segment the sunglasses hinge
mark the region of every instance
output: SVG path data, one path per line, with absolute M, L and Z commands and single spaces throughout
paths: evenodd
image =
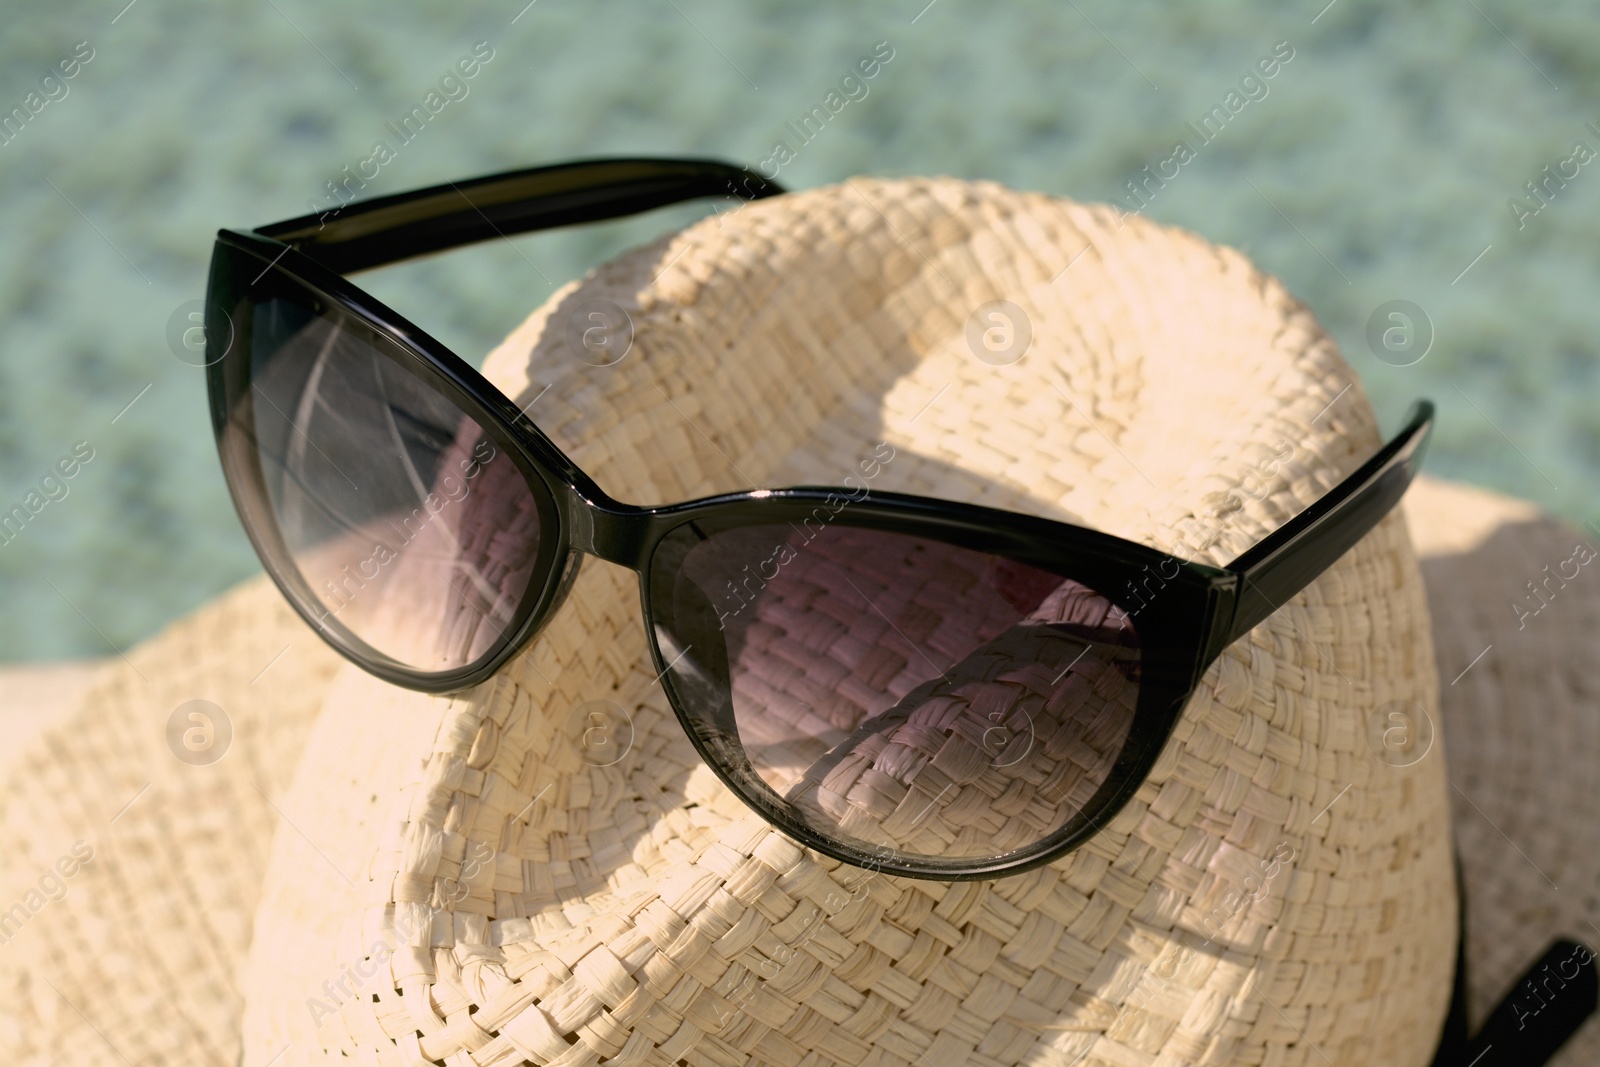
M 569 544 L 572 549 L 592 555 L 609 562 L 637 569 L 643 562 L 650 526 L 647 511 L 604 499 L 597 501 L 587 499 L 574 488 L 569 495 L 568 519 L 570 526 Z
M 1204 670 L 1221 655 L 1224 649 L 1236 639 L 1233 629 L 1233 623 L 1238 611 L 1242 582 L 1240 575 L 1225 572 L 1213 578 L 1208 595 L 1208 607 L 1205 615 L 1211 620 L 1211 630 L 1205 641 L 1200 668 Z

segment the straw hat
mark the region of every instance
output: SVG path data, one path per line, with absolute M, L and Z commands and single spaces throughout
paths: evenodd
M 36 744 L 0 790 L 0 821 L 19 848 L 0 865 L 0 909 L 82 839 L 94 852 L 0 953 L 0 1050 L 79 1062 L 231 1062 L 261 1065 L 350 1057 L 370 1063 L 911 1064 L 1428 1063 L 1449 1001 L 1457 929 L 1448 801 L 1467 795 L 1500 824 L 1524 814 L 1531 846 L 1546 841 L 1574 887 L 1598 885 L 1569 840 L 1583 819 L 1532 821 L 1533 803 L 1579 788 L 1543 766 L 1594 752 L 1593 730 L 1552 751 L 1525 735 L 1511 780 L 1482 748 L 1451 790 L 1442 755 L 1457 756 L 1452 708 L 1441 715 L 1427 600 L 1404 519 L 1397 513 L 1213 666 L 1139 797 L 1088 845 L 1048 867 L 992 882 L 938 883 L 872 874 L 799 849 L 734 800 L 694 755 L 652 675 L 630 575 L 591 560 L 550 628 L 491 682 L 449 699 L 401 691 L 333 661 L 259 584 L 244 588 L 108 667 L 77 712 Z M 1061 517 L 1221 564 L 1295 513 L 1377 449 L 1380 434 L 1359 383 L 1307 311 L 1237 254 L 1141 219 L 982 183 L 860 180 L 745 206 L 622 257 L 549 300 L 491 356 L 486 372 L 615 497 L 652 504 L 756 484 L 836 483 L 881 441 L 893 447 L 878 485 Z M 1498 840 L 1471 834 L 1460 814 L 1468 877 L 1473 1006 L 1480 1013 L 1556 930 L 1600 911 L 1583 889 L 1532 921 L 1477 899 L 1529 901 Z M 233 734 L 227 758 L 179 762 L 169 728 L 176 709 L 197 696 L 225 708 Z M 603 368 L 576 357 L 566 323 L 600 300 L 622 308 L 633 323 L 627 355 Z M 1446 621 L 1488 644 L 1508 623 L 1479 605 L 1482 547 L 1460 547 Z M 1578 730 L 1582 678 L 1532 645 L 1555 738 Z M 1445 693 L 1496 723 L 1509 674 L 1489 653 Z M 1431 727 L 1395 751 L 1382 732 L 1397 707 Z M 1488 517 L 1500 503 L 1475 500 L 1461 508 Z

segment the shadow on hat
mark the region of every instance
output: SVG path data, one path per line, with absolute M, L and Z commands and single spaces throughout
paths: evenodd
M 1467 881 L 1471 1006 L 1479 1019 L 1547 940 L 1597 916 L 1591 852 L 1564 845 L 1571 821 L 1535 818 L 1520 797 L 1559 787 L 1593 811 L 1593 775 L 1547 775 L 1540 761 L 1595 751 L 1578 694 L 1593 691 L 1555 608 L 1582 602 L 1581 576 L 1530 621 L 1572 647 L 1534 642 L 1500 667 L 1492 650 L 1452 684 L 1439 674 L 1508 627 L 1487 605 L 1499 552 L 1525 566 L 1546 549 L 1547 520 L 1433 560 L 1452 577 L 1430 585 L 1441 635 L 1438 663 L 1407 518 L 1393 513 L 1309 588 L 1225 652 L 1206 675 L 1147 782 L 1097 837 L 1048 866 L 994 881 L 944 883 L 869 872 L 803 849 L 749 812 L 700 761 L 654 678 L 632 574 L 591 558 L 547 629 L 489 683 L 448 698 L 408 692 L 334 663 L 258 582 L 108 666 L 74 715 L 32 746 L 0 793 L 11 839 L 0 886 L 28 915 L 0 956 L 0 1049 L 79 1062 L 343 1062 L 472 1064 L 1429 1063 L 1450 1005 L 1458 922 L 1449 819 L 1454 799 Z M 1304 508 L 1372 454 L 1380 437 L 1362 387 L 1308 312 L 1236 253 L 1134 217 L 978 182 L 858 180 L 746 206 L 626 255 L 555 295 L 492 354 L 485 373 L 614 497 L 647 505 L 758 485 L 835 484 L 876 456 L 874 486 L 1050 515 L 1221 565 Z M 831 687 L 793 698 L 821 724 L 773 741 L 772 788 L 804 791 L 825 808 L 848 756 L 820 767 L 816 738 L 888 718 L 899 731 L 933 695 L 901 692 L 890 706 L 839 712 L 887 654 L 867 644 L 830 666 Z M 811 631 L 756 617 L 734 635 L 729 664 L 750 684 L 794 686 L 829 654 Z M 622 362 L 595 368 L 564 347 L 563 315 L 598 297 L 628 311 L 636 338 Z M 202 695 L 228 716 L 231 744 L 221 759 L 184 759 L 165 733 L 175 708 Z M 1001 352 L 969 341 L 971 310 L 1000 299 L 1019 309 L 1030 339 Z M 1497 516 L 1498 498 L 1461 503 L 1412 491 L 1412 528 Z M 954 581 L 917 601 L 960 632 L 984 633 L 985 613 Z M 1521 670 L 1545 687 L 1546 732 L 1529 731 L 1503 705 Z M 27 887 L 80 840 L 92 852 L 37 910 Z M 817 549 L 804 565 L 869 577 L 883 562 Z M 1050 602 L 1054 621 L 1105 626 L 1069 589 Z M 1546 898 L 1503 856 L 1509 839 L 1551 884 Z M 985 634 L 981 684 L 1015 635 Z M 1113 661 L 1085 684 L 1114 688 Z

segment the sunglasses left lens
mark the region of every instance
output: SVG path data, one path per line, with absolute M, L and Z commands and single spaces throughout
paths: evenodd
M 289 572 L 312 616 L 405 669 L 433 673 L 467 668 L 502 649 L 522 607 L 543 588 L 549 561 L 541 558 L 541 517 L 552 514 L 548 491 L 535 475 L 526 474 L 495 435 L 392 343 L 337 307 L 286 280 L 267 277 L 228 311 L 239 332 L 229 359 L 245 361 L 226 370 L 230 380 L 224 465 L 268 568 Z

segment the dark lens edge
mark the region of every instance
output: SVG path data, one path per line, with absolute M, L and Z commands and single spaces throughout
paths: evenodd
M 235 405 L 251 381 L 249 332 L 240 328 L 229 351 L 206 367 L 208 397 L 219 458 L 238 518 L 264 569 L 294 610 L 323 641 L 355 665 L 386 682 L 417 691 L 439 694 L 461 691 L 486 681 L 522 648 L 564 598 L 576 576 L 577 564 L 567 558 L 567 523 L 562 500 L 514 428 L 435 364 L 428 354 L 378 328 L 356 308 L 250 246 L 270 243 L 258 236 L 221 231 L 214 252 L 206 298 L 207 314 L 216 306 L 238 328 L 233 311 L 270 269 L 279 280 L 275 296 L 291 290 L 306 297 L 305 304 L 315 315 L 333 315 L 345 329 L 352 321 L 361 328 L 357 334 L 408 372 L 421 365 L 435 373 L 420 376 L 446 398 L 512 454 L 540 510 L 540 549 L 528 589 L 540 586 L 537 596 L 524 595 L 506 632 L 476 662 L 438 672 L 419 672 L 376 650 L 334 619 L 335 627 L 319 625 L 320 600 L 306 582 L 290 550 L 273 535 L 277 520 L 252 519 L 252 512 L 271 515 L 271 507 L 248 428 L 238 424 Z M 239 284 L 252 261 L 267 267 L 252 274 L 249 284 Z
M 778 796 L 750 767 L 747 783 L 702 736 L 701 719 L 686 708 L 658 639 L 659 621 L 652 586 L 675 580 L 675 573 L 657 573 L 660 550 L 673 532 L 693 525 L 687 519 L 664 532 L 646 554 L 640 573 L 641 607 L 652 661 L 669 703 L 700 757 L 740 801 L 791 839 L 816 852 L 869 871 L 931 881 L 978 881 L 1019 874 L 1047 865 L 1072 852 L 1101 831 L 1127 807 L 1158 761 L 1194 689 L 1179 693 L 1154 678 L 1141 683 L 1139 700 L 1123 751 L 1088 805 L 1058 830 L 1033 845 L 1000 857 L 920 863 L 889 860 L 828 836 L 791 817 L 768 798 Z

